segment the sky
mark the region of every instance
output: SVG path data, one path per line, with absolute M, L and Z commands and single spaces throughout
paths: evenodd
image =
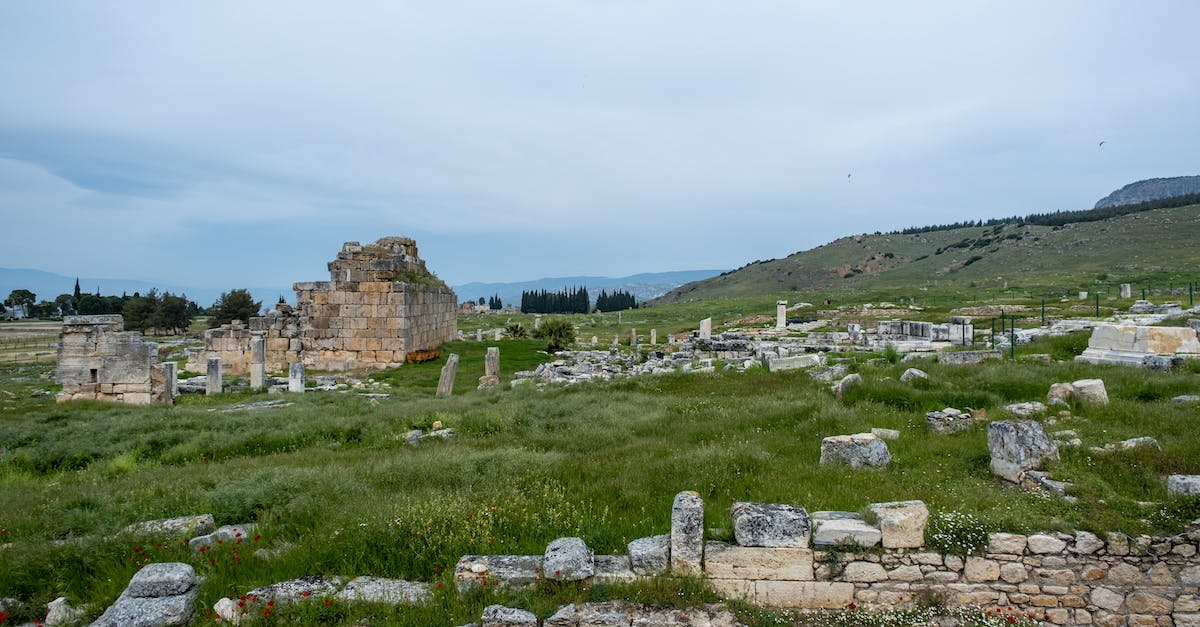
M 226 289 L 320 280 L 342 243 L 397 235 L 414 237 L 429 267 L 449 283 L 738 267 L 750 261 L 781 257 L 854 233 L 1088 207 L 1114 189 L 1143 178 L 1200 174 L 1200 2 L 1021 1 L 935 2 L 476 1 L 230 2 L 48 0 L 0 3 L 0 267 L 40 269 L 69 276 L 109 276 Z

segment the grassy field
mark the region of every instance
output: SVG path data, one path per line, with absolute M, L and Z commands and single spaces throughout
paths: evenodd
M 679 490 L 698 490 L 706 500 L 706 524 L 718 540 L 729 537 L 727 507 L 734 499 L 794 503 L 811 509 L 861 510 L 871 502 L 922 498 L 934 513 L 969 511 L 989 530 L 1117 530 L 1132 533 L 1172 531 L 1200 515 L 1195 500 L 1167 500 L 1162 475 L 1200 472 L 1200 442 L 1190 434 L 1195 408 L 1170 402 L 1173 395 L 1200 392 L 1195 372 L 1153 373 L 1139 369 L 1019 360 L 970 367 L 852 361 L 867 383 L 840 400 L 804 372 L 667 375 L 567 387 L 474 391 L 486 345 L 500 346 L 504 379 L 545 359 L 536 340 L 451 343 L 442 350 L 462 357 L 454 398 L 437 400 L 433 394 L 442 359 L 372 376 L 389 385 L 389 401 L 338 393 L 287 396 L 292 406 L 254 411 L 222 411 L 234 403 L 268 398 L 253 394 L 182 398 L 175 407 L 137 407 L 85 402 L 60 407 L 33 392 L 56 390 L 43 363 L 0 367 L 0 593 L 26 602 L 13 616 L 31 618 L 35 608 L 61 594 L 99 614 L 144 561 L 190 561 L 204 577 L 199 617 L 221 596 L 236 597 L 257 586 L 309 574 L 398 577 L 444 584 L 427 607 L 401 609 L 317 604 L 282 611 L 272 619 L 341 624 L 454 625 L 476 620 L 485 605 L 499 601 L 547 615 L 562 602 L 615 596 L 657 602 L 691 603 L 713 598 L 698 581 L 666 580 L 630 587 L 543 586 L 533 591 L 454 595 L 450 572 L 458 558 L 469 553 L 541 553 L 550 539 L 578 534 L 598 553 L 621 552 L 634 538 L 668 532 L 671 499 Z M 1043 398 L 1051 382 L 1103 377 L 1113 403 L 1101 408 L 1075 407 L 1057 429 L 1074 429 L 1086 446 L 1064 451 L 1054 477 L 1076 483 L 1077 504 L 1007 488 L 990 475 L 984 427 L 954 436 L 926 437 L 923 413 L 944 407 L 985 407 L 996 417 L 1005 403 Z M 208 512 L 221 524 L 260 523 L 250 548 L 277 549 L 275 558 L 219 551 L 199 558 L 174 538 L 125 538 L 118 531 L 136 521 Z M 609 339 L 625 325 L 668 330 L 689 330 L 702 315 L 728 317 L 773 311 L 773 302 L 761 298 L 653 308 L 575 319 L 583 329 L 605 329 Z M 898 429 L 891 466 L 885 471 L 855 471 L 817 466 L 821 437 L 866 431 L 873 427 Z M 1158 438 L 1163 448 L 1098 456 L 1086 448 L 1142 435 Z M 1018 355 L 1039 351 L 1068 359 L 1085 345 L 1087 336 L 1067 336 L 1023 347 Z M 409 446 L 403 433 L 440 421 L 457 432 L 453 439 Z M 910 364 L 928 371 L 929 382 L 909 386 L 896 380 Z

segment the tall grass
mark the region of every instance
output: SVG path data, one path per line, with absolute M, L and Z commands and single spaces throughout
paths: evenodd
M 838 400 L 803 371 L 665 375 L 574 386 L 474 392 L 474 369 L 482 375 L 483 342 L 451 346 L 464 357 L 454 398 L 433 398 L 438 363 L 409 366 L 379 376 L 395 393 L 390 401 L 345 394 L 288 395 L 289 408 L 224 412 L 232 402 L 267 398 L 249 394 L 191 398 L 169 408 L 89 403 L 55 406 L 53 400 L 22 398 L 0 417 L 0 524 L 5 531 L 0 589 L 35 606 L 63 594 L 97 613 L 115 598 L 142 561 L 188 560 L 205 576 L 201 607 L 275 581 L 312 574 L 400 577 L 450 585 L 449 570 L 466 553 L 540 553 L 555 536 L 579 535 L 598 553 L 619 553 L 635 538 L 669 531 L 670 501 L 679 490 L 698 490 L 706 500 L 706 528 L 729 528 L 727 508 L 734 499 L 794 503 L 812 510 L 858 510 L 873 502 L 922 498 L 934 512 L 967 511 L 989 530 L 1085 529 L 1136 532 L 1175 531 L 1192 511 L 1186 503 L 1167 501 L 1162 474 L 1200 472 L 1200 442 L 1189 435 L 1194 409 L 1168 401 L 1175 392 L 1197 392 L 1196 375 L 1071 363 L 993 362 L 971 367 L 924 363 L 930 380 L 910 385 L 896 380 L 909 363 L 859 363 L 865 383 Z M 1106 407 L 1077 407 L 1052 430 L 1073 428 L 1086 443 L 1083 449 L 1065 449 L 1053 475 L 1077 484 L 1077 504 L 1007 488 L 990 474 L 984 427 L 948 437 L 925 434 L 924 412 L 948 406 L 986 408 L 998 419 L 1005 403 L 1041 399 L 1052 382 L 1103 377 L 1113 402 Z M 483 605 L 499 599 L 546 613 L 563 598 L 601 598 L 618 592 L 598 586 L 588 591 L 573 587 L 459 597 L 442 591 L 423 609 L 297 607 L 297 616 L 350 624 L 369 614 L 376 624 L 456 624 L 477 618 Z M 238 556 L 192 554 L 178 538 L 132 538 L 118 534 L 124 526 L 142 520 L 211 511 L 220 524 L 260 523 L 260 529 Z M 866 431 L 873 427 L 897 429 L 902 436 L 889 444 L 894 459 L 886 470 L 858 471 L 817 465 L 821 437 Z M 535 360 L 542 341 L 500 342 L 505 374 Z M 1145 434 L 1157 438 L 1163 448 L 1100 456 L 1086 448 Z M 0 389 L 25 392 L 46 384 L 32 365 L 0 378 Z M 441 420 L 457 436 L 410 446 L 403 433 Z M 636 594 L 663 602 L 668 594 L 649 583 Z M 254 554 L 257 547 L 273 551 L 271 558 Z

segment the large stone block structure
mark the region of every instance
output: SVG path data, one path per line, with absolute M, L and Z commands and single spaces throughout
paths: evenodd
M 158 364 L 158 347 L 156 343 L 144 341 L 140 332 L 126 332 L 122 315 L 92 315 L 88 316 L 69 316 L 64 319 L 58 347 L 56 381 L 64 387 L 57 399 L 60 403 L 72 400 L 101 400 L 140 404 L 155 402 L 172 403 L 174 392 L 174 364 Z
M 266 370 L 285 371 L 290 363 L 301 363 L 314 370 L 340 370 L 395 367 L 410 361 L 421 361 L 437 357 L 439 345 L 456 337 L 457 295 L 428 270 L 419 257 L 414 239 L 387 237 L 365 246 L 349 241 L 328 265 L 330 281 L 294 283 L 298 303 L 294 311 L 283 304 L 263 317 L 252 318 L 245 326 L 236 323 L 206 332 L 205 350 L 192 353 L 187 370 L 200 373 L 207 357 L 220 356 L 228 373 L 247 372 L 252 362 L 251 337 L 264 337 Z
M 1195 329 L 1187 327 L 1163 327 L 1101 324 L 1095 327 L 1086 350 L 1075 360 L 1101 364 L 1123 364 L 1142 365 L 1147 357 L 1155 355 L 1188 358 L 1200 358 L 1200 340 Z

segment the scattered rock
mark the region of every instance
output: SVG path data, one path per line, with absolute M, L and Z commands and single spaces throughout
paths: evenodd
M 999 421 L 988 423 L 988 445 L 991 456 L 990 466 L 993 473 L 1012 483 L 1020 483 L 1024 471 L 1039 468 L 1044 461 L 1057 461 L 1059 457 L 1057 447 L 1047 436 L 1041 424 L 1035 421 Z
M 933 433 L 946 435 L 956 433 L 970 429 L 974 424 L 974 420 L 971 415 L 954 408 L 946 408 L 942 410 L 927 412 L 925 421 L 927 430 Z
M 917 379 L 929 380 L 928 374 L 921 370 L 916 368 L 909 368 L 900 376 L 899 380 L 903 382 L 910 382 Z
M 852 373 L 844 377 L 837 383 L 831 387 L 831 391 L 839 398 L 841 398 L 847 390 L 854 386 L 861 385 L 863 382 L 862 376 L 857 373 Z
M 393 605 L 414 605 L 423 603 L 430 599 L 432 592 L 430 584 L 422 582 L 414 582 L 397 579 L 390 579 L 361 576 L 350 581 L 341 591 L 336 594 L 336 598 L 349 602 L 383 603 Z
M 1167 482 L 1168 492 L 1169 496 L 1176 496 L 1195 495 L 1200 494 L 1200 475 L 1169 475 Z
M 900 436 L 900 432 L 896 430 L 884 428 L 872 428 L 870 432 L 883 440 L 897 440 Z
M 227 542 L 236 543 L 245 539 L 257 527 L 254 523 L 242 525 L 225 525 L 218 528 L 211 533 L 194 537 L 188 542 L 189 547 L 194 550 L 198 550 L 202 547 L 215 545 L 215 544 Z
M 339 576 L 327 577 L 319 575 L 314 575 L 275 583 L 251 590 L 247 593 L 248 597 L 256 598 L 263 603 L 273 600 L 277 605 L 281 605 L 298 602 L 310 596 L 334 596 L 343 582 Z
M 213 611 L 222 621 L 230 623 L 234 625 L 239 625 L 244 615 L 241 608 L 238 606 L 237 602 L 227 597 L 223 597 L 214 604 Z
M 736 542 L 741 546 L 752 547 L 771 547 L 808 548 L 811 532 L 811 520 L 804 507 L 782 504 L 769 504 L 749 502 L 735 502 L 730 509 Z
M 167 535 L 189 535 L 189 537 L 211 534 L 216 528 L 214 519 L 211 514 L 200 514 L 202 515 L 185 516 L 167 519 L 144 521 L 132 524 L 124 529 L 124 533 L 144 535 L 162 534 Z
M 1200 402 L 1200 395 L 1182 395 L 1171 398 L 1172 402 L 1179 403 L 1185 403 Z
M 1006 405 L 1003 409 L 1022 418 L 1027 418 L 1035 414 L 1043 413 L 1047 411 L 1047 407 L 1043 403 L 1034 401 Z
M 483 556 L 477 555 L 469 555 L 461 558 L 455 567 L 455 584 L 458 591 L 463 592 L 480 588 L 485 585 L 513 588 L 529 587 L 535 584 L 541 578 L 542 555 L 527 556 L 513 555 Z
M 864 467 L 885 468 L 892 458 L 885 442 L 873 433 L 861 433 L 852 435 L 831 436 L 823 439 L 821 447 L 820 465 L 835 464 L 844 464 L 854 468 Z
M 1047 395 L 1046 405 L 1060 405 L 1069 406 L 1071 401 L 1075 398 L 1076 394 L 1074 386 L 1069 383 L 1055 383 L 1051 385 Z
M 1100 379 L 1082 379 L 1072 383 L 1074 389 L 1076 398 L 1082 403 L 1096 405 L 1107 405 L 1109 401 L 1104 382 Z
M 500 605 L 491 605 L 486 607 L 481 618 L 481 627 L 538 627 L 538 621 L 537 616 L 526 610 L 511 608 Z
M 47 612 L 46 617 L 42 624 L 48 627 L 61 627 L 78 623 L 83 619 L 85 612 L 81 609 L 71 607 L 68 603 L 66 597 L 58 597 L 47 604 Z
M 194 614 L 195 601 L 199 592 L 195 572 L 191 565 L 183 563 L 152 563 L 146 565 L 132 577 L 127 587 L 112 605 L 93 623 L 93 627 L 156 627 L 172 625 L 185 625 L 191 622 Z

